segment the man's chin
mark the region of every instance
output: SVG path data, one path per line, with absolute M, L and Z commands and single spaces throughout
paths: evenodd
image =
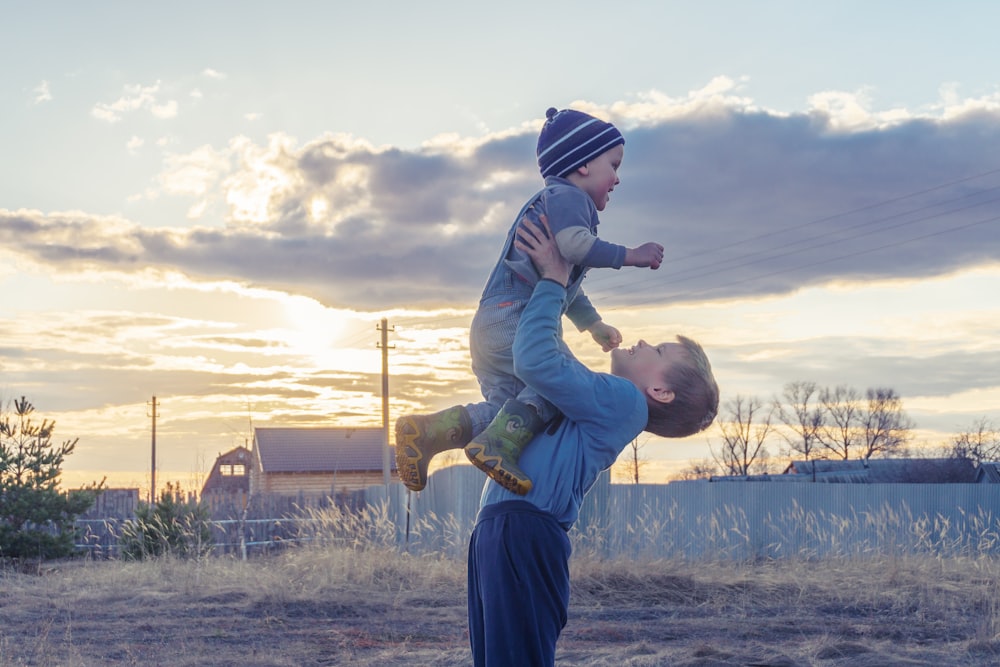
M 624 350 L 620 348 L 616 348 L 610 351 L 610 368 L 612 374 L 617 374 L 617 370 L 619 362 L 623 357 L 622 355 L 626 355 L 628 354 L 627 350 Z

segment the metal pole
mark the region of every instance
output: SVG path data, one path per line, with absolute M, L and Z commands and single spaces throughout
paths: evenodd
M 386 318 L 382 318 L 380 327 L 381 333 L 382 368 L 382 399 L 383 453 L 382 459 L 383 469 L 383 483 L 388 488 L 390 481 L 390 463 L 388 433 L 389 412 L 388 399 L 388 352 L 387 337 L 388 331 Z
M 152 398 L 152 428 L 151 451 L 151 476 L 150 499 L 150 505 L 155 504 L 156 474 L 156 399 L 155 394 Z

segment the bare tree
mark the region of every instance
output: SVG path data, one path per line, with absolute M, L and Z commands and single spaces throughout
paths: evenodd
M 819 442 L 825 450 L 842 460 L 849 460 L 858 448 L 860 439 L 858 425 L 860 406 L 860 396 L 855 389 L 841 384 L 834 389 L 824 388 L 820 393 L 819 398 L 825 417 L 824 423 L 817 431 Z
M 814 458 L 814 452 L 820 445 L 819 431 L 825 424 L 824 406 L 820 405 L 816 382 L 796 381 L 785 384 L 782 397 L 775 400 L 777 416 L 788 429 L 779 431 L 780 435 L 785 439 L 791 450 L 800 454 L 807 460 Z
M 723 440 L 720 453 L 712 455 L 728 475 L 748 475 L 757 460 L 763 458 L 766 453 L 765 444 L 772 429 L 773 404 L 766 405 L 762 400 L 754 396 L 748 397 L 739 395 L 725 403 L 723 414 L 719 422 Z
M 859 410 L 860 455 L 866 460 L 877 454 L 882 456 L 903 455 L 913 427 L 913 423 L 903 410 L 900 396 L 892 388 L 869 388 L 866 392 L 867 408 Z
M 769 449 L 762 449 L 759 456 L 755 460 L 751 466 L 750 471 L 751 474 L 775 474 L 781 472 L 780 461 L 773 458 Z
M 620 465 L 628 476 L 636 484 L 640 484 L 640 471 L 645 468 L 648 461 L 644 458 L 640 456 L 640 451 L 645 444 L 644 440 L 641 444 L 637 438 L 630 443 L 630 449 L 627 458 L 623 459 Z
M 703 459 L 699 461 L 689 461 L 689 465 L 680 471 L 675 475 L 674 479 L 679 480 L 688 480 L 707 479 L 718 473 L 718 466 L 710 459 Z
M 1000 460 L 1000 431 L 995 424 L 984 416 L 972 423 L 968 429 L 957 434 L 952 440 L 947 449 L 947 454 L 955 458 L 968 459 L 977 465 L 984 462 L 994 462 Z

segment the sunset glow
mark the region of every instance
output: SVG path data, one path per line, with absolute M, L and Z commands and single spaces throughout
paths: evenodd
M 850 2 L 826 6 L 732 4 L 723 23 L 707 4 L 652 3 L 615 9 L 624 16 L 609 57 L 565 57 L 557 77 L 546 76 L 546 55 L 509 45 L 538 8 L 518 0 L 501 7 L 465 7 L 458 13 L 395 3 L 388 22 L 383 7 L 316 3 L 295 13 L 279 7 L 242 7 L 238 32 L 226 7 L 183 3 L 168 13 L 122 2 L 102 9 L 67 2 L 12 8 L 8 33 L 0 170 L 0 400 L 27 396 L 40 416 L 57 421 L 56 438 L 80 438 L 64 478 L 72 486 L 106 476 L 113 485 L 149 484 L 152 396 L 158 399 L 158 478 L 196 486 L 220 453 L 246 443 L 252 425 L 381 425 L 383 351 L 388 365 L 390 417 L 481 400 L 470 366 L 468 330 L 482 287 L 520 207 L 542 184 L 534 151 L 547 107 L 577 107 L 615 123 L 627 137 L 619 184 L 600 221 L 601 239 L 630 247 L 655 239 L 667 248 L 661 269 L 594 269 L 583 286 L 605 321 L 621 329 L 626 345 L 690 336 L 705 345 L 726 399 L 739 395 L 772 399 L 788 381 L 896 389 L 915 424 L 915 448 L 935 447 L 978 418 L 1000 421 L 1000 203 L 1000 86 L 992 57 L 1000 8 L 981 4 L 976 15 L 948 12 L 949 31 L 935 11 L 910 12 L 902 31 L 898 6 Z M 583 2 L 548 39 L 545 53 L 576 54 L 607 42 L 606 6 Z M 717 429 L 694 438 L 644 443 L 649 481 L 662 481 L 692 460 L 710 459 Z M 581 362 L 607 371 L 609 357 L 565 320 L 565 338 Z M 68 24 L 38 58 L 26 58 L 55 27 Z M 781 25 L 813 25 L 806 43 Z

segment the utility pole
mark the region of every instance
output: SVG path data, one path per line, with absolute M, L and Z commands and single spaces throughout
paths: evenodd
M 155 395 L 152 398 L 152 427 L 151 450 L 151 473 L 150 504 L 151 506 L 155 504 L 156 474 L 156 420 L 157 416 L 156 409 L 157 403 Z
M 389 424 L 389 416 L 388 369 L 388 351 L 387 336 L 389 331 L 386 318 L 382 318 L 380 325 L 378 329 L 381 333 L 381 341 L 379 345 L 382 352 L 382 404 L 383 446 L 382 450 L 383 478 L 384 485 L 388 487 L 390 480 L 390 463 L 388 434 Z

